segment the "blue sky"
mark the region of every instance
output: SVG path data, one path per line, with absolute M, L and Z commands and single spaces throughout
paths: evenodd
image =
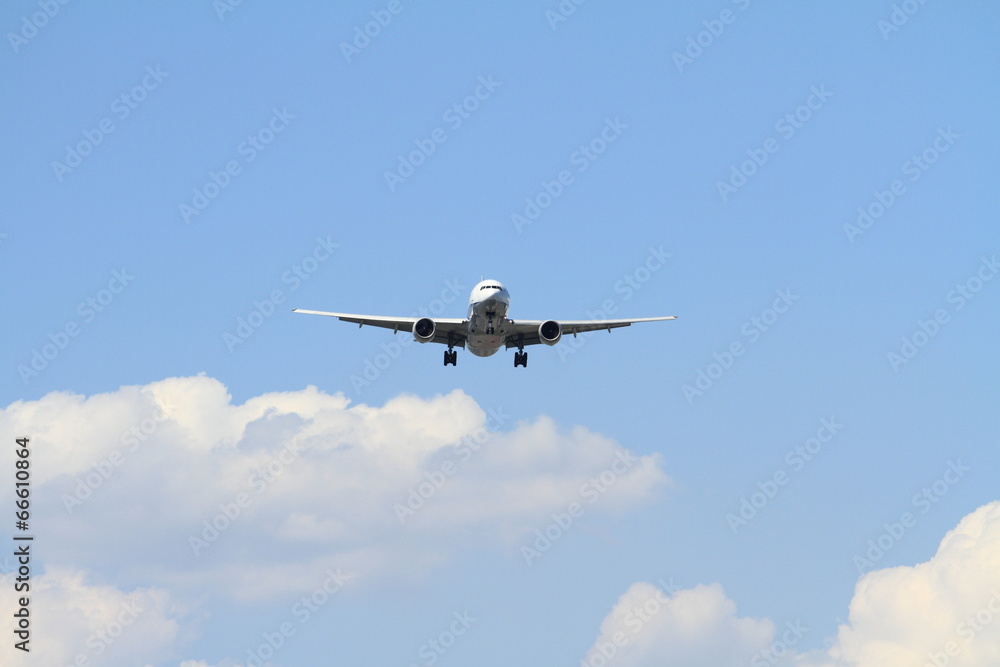
M 619 664 L 748 664 L 798 619 L 809 628 L 781 664 L 873 664 L 864 647 L 895 640 L 901 652 L 878 656 L 878 665 L 926 659 L 955 627 L 934 616 L 900 619 L 888 600 L 918 601 L 927 572 L 950 572 L 945 534 L 974 535 L 971 560 L 988 563 L 998 552 L 998 257 L 994 204 L 999 9 L 985 3 L 686 3 L 518 2 L 495 6 L 409 2 L 276 5 L 219 1 L 167 6 L 16 2 L 2 9 L 5 216 L 0 243 L 7 309 L 2 350 L 4 438 L 35 438 L 39 608 L 53 611 L 36 629 L 39 665 L 100 658 L 84 640 L 115 614 L 83 613 L 83 600 L 138 600 L 147 609 L 107 651 L 112 662 L 193 667 L 253 664 L 247 653 L 289 618 L 296 630 L 270 658 L 274 665 L 420 663 L 422 646 L 467 611 L 477 619 L 436 664 L 599 664 L 600 645 L 613 640 L 615 614 L 659 585 L 655 618 L 611 659 Z M 290 311 L 297 308 L 393 315 L 464 316 L 469 291 L 482 275 L 503 281 L 512 295 L 511 317 L 581 319 L 613 306 L 615 317 L 680 317 L 531 349 L 528 369 L 512 368 L 511 353 L 480 359 L 460 350 L 457 367 L 442 367 L 441 348 Z M 282 472 L 205 555 L 192 555 L 188 539 L 225 504 L 254 489 L 245 476 L 275 460 Z M 412 523 L 393 523 L 395 501 L 439 470 L 459 444 L 483 441 Z M 988 603 L 955 591 L 1000 589 L 994 566 L 944 588 L 958 619 Z M 290 609 L 338 566 L 350 579 L 302 625 Z M 537 560 L 526 564 L 523 549 L 576 501 L 586 509 Z M 63 500 L 117 451 L 124 458 L 77 511 Z M 862 572 L 856 560 L 908 511 L 913 524 Z M 635 459 L 592 504 L 578 490 L 627 454 Z M 994 665 L 985 633 L 949 664 Z M 744 526 L 726 518 L 755 498 L 761 505 Z M 869 607 L 900 624 L 877 628 L 858 611 Z M 134 426 L 145 436 L 133 451 L 119 437 Z M 288 464 L 275 459 L 289 442 L 301 443 Z M 1 604 L 14 604 L 8 579 Z

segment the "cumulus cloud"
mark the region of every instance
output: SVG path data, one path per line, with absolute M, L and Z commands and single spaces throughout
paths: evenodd
M 127 592 L 109 585 L 90 581 L 82 571 L 74 568 L 50 567 L 44 574 L 33 576 L 28 608 L 31 615 L 31 638 L 23 664 L 40 665 L 140 665 L 169 659 L 182 633 L 182 622 L 188 619 L 191 610 L 175 601 L 166 590 L 159 588 L 137 588 Z M 17 601 L 7 594 L 0 598 L 0 616 L 11 620 L 17 610 Z M 14 624 L 6 623 L 10 628 L 6 635 L 13 637 Z
M 996 667 L 1000 662 L 1000 500 L 979 508 L 965 518 L 943 538 L 935 555 L 926 563 L 875 570 L 858 580 L 850 607 L 849 621 L 840 628 L 829 651 L 803 659 L 803 664 L 818 667 L 907 667 L 929 665 L 936 667 Z
M 748 664 L 753 657 L 772 644 L 774 629 L 772 621 L 738 616 L 735 603 L 727 598 L 720 584 L 703 585 L 677 591 L 671 595 L 651 583 L 639 582 L 632 585 L 618 600 L 600 627 L 600 634 L 581 664 L 590 667 L 613 665 L 617 667 L 716 667 L 720 665 Z
M 563 429 L 545 417 L 518 423 L 498 406 L 484 409 L 462 391 L 426 398 L 402 395 L 381 406 L 353 405 L 341 394 L 328 394 L 311 387 L 298 391 L 266 393 L 236 405 L 222 382 L 203 376 L 167 379 L 89 397 L 57 391 L 34 401 L 17 401 L 0 412 L 0 429 L 32 436 L 36 518 L 55 536 L 45 555 L 51 562 L 71 563 L 122 582 L 147 582 L 191 589 L 209 586 L 241 598 L 312 590 L 328 571 L 347 571 L 356 583 L 377 577 L 408 576 L 448 560 L 465 544 L 519 539 L 554 512 L 579 499 L 581 489 L 619 460 L 613 480 L 594 502 L 595 511 L 622 512 L 652 497 L 667 480 L 658 455 L 637 456 L 612 440 L 581 427 Z
M 771 620 L 738 617 L 735 603 L 726 597 L 720 585 L 699 586 L 670 595 L 652 584 L 641 582 L 632 585 L 619 599 L 601 625 L 600 634 L 582 663 L 589 667 L 620 666 L 748 664 L 752 666 L 795 665 L 799 667 L 995 667 L 1000 664 L 1000 500 L 974 510 L 943 538 L 935 555 L 927 562 L 872 571 L 858 580 L 849 610 L 849 621 L 839 628 L 828 649 L 796 654 L 793 648 L 807 629 L 790 624 L 776 631 Z

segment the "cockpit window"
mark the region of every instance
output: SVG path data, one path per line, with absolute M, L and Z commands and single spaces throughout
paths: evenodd
M 496 285 L 485 285 L 480 288 L 481 291 L 485 289 L 493 289 L 500 290 L 501 288 L 500 286 Z

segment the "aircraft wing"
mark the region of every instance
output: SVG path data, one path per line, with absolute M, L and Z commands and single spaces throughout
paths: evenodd
M 670 320 L 676 319 L 676 316 L 646 318 L 595 320 L 555 320 L 560 325 L 563 335 L 602 330 L 629 326 L 634 323 Z M 521 345 L 531 345 L 541 343 L 538 331 L 540 326 L 544 321 L 540 320 L 516 320 L 510 326 L 510 332 L 507 336 L 505 343 L 507 349 L 519 347 L 519 340 Z
M 293 309 L 293 312 L 334 317 L 346 322 L 355 323 L 361 326 L 365 325 L 391 329 L 395 332 L 399 331 L 412 332 L 414 323 L 422 318 L 414 317 L 393 317 L 343 313 L 298 309 Z M 435 324 L 435 335 L 431 342 L 448 344 L 450 334 L 451 344 L 457 347 L 464 347 L 467 333 L 468 320 L 459 318 L 431 318 Z

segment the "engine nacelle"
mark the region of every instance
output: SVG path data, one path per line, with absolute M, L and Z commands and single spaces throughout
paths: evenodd
M 426 343 L 432 341 L 435 335 L 436 327 L 435 322 L 430 318 L 424 317 L 419 319 L 414 323 L 413 330 L 413 335 L 415 340 L 420 343 Z
M 541 324 L 538 331 L 541 342 L 549 346 L 554 345 L 559 342 L 562 336 L 562 332 L 561 327 L 558 322 L 549 319 Z

